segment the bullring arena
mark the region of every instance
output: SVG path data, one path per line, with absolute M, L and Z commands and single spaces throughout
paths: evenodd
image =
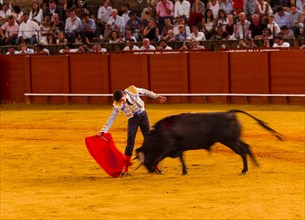
M 304 130 L 305 124 L 304 93 L 305 51 L 284 51 L 179 53 L 174 54 L 75 54 L 60 56 L 38 56 L 34 55 L 0 56 L 1 73 L 1 219 L 177 219 L 304 219 Z M 160 163 L 160 168 L 164 171 L 163 175 L 149 174 L 144 167 L 134 170 L 139 164 L 138 160 L 133 161 L 131 175 L 123 178 L 112 178 L 103 171 L 90 155 L 85 145 L 85 137 L 95 135 L 109 116 L 112 102 L 111 93 L 118 88 L 125 88 L 132 84 L 168 96 L 167 104 L 157 104 L 151 99 L 144 97 L 151 124 L 169 115 L 185 112 L 205 112 L 226 111 L 232 109 L 241 109 L 264 121 L 283 136 L 283 141 L 279 141 L 249 117 L 237 114 L 243 126 L 242 139 L 250 145 L 260 165 L 258 168 L 249 161 L 249 170 L 246 175 L 240 175 L 242 164 L 241 158 L 226 147 L 220 144 L 214 145 L 211 152 L 200 150 L 186 152 L 185 158 L 189 173 L 181 176 L 181 164 L 179 160 L 167 158 Z M 123 153 L 126 143 L 126 128 L 127 120 L 121 113 L 110 130 L 118 149 Z M 143 141 L 141 134 L 137 134 L 135 149 L 140 147 Z M 299 65 L 286 65 L 291 60 Z
M 305 220 L 304 166 L 305 158 L 305 0 L 285 1 L 269 1 L 233 0 L 195 0 L 184 1 L 184 6 L 175 7 L 175 14 L 158 0 L 0 0 L 0 212 L 0 220 L 111 220 L 158 219 L 251 220 Z M 185 160 L 188 170 L 188 175 L 181 175 L 181 164 L 178 158 L 166 158 L 160 162 L 159 167 L 164 174 L 149 173 L 139 160 L 133 160 L 129 176 L 113 178 L 102 169 L 90 154 L 85 144 L 85 137 L 96 135 L 110 115 L 112 106 L 112 93 L 117 89 L 123 89 L 131 85 L 150 90 L 167 97 L 167 102 L 162 104 L 143 96 L 151 125 L 170 115 L 188 112 L 223 112 L 233 109 L 240 109 L 262 120 L 282 136 L 283 142 L 277 139 L 252 119 L 242 114 L 236 114 L 242 125 L 242 140 L 249 144 L 260 166 L 257 166 L 249 159 L 249 171 L 241 176 L 243 165 L 241 157 L 222 144 L 216 143 L 210 151 L 194 150 L 185 152 Z M 124 152 L 127 136 L 127 119 L 121 112 L 110 130 L 118 151 Z M 157 50 L 124 51 L 143 47 L 148 37 Z M 135 149 L 141 147 L 144 139 L 138 130 Z M 212 7 L 214 18 L 208 19 L 207 9 Z M 281 18 L 280 13 L 289 13 L 289 20 Z M 124 23 L 117 19 L 117 12 L 124 17 Z M 78 28 L 74 22 L 79 17 Z M 25 40 L 28 45 L 18 44 Z M 163 22 L 167 24 L 163 33 Z M 196 129 L 196 124 L 192 124 L 192 129 Z M 181 129 L 190 130 L 190 126 Z M 8 13 L 10 6 L 13 13 Z
M 238 115 L 243 125 L 243 139 L 250 144 L 261 167 L 256 167 L 249 160 L 249 172 L 245 175 L 240 175 L 242 164 L 240 157 L 221 144 L 216 144 L 210 153 L 202 150 L 186 152 L 186 162 L 189 171 L 189 175 L 181 175 L 181 165 L 179 159 L 166 159 L 160 163 L 160 168 L 164 171 L 163 175 L 151 174 L 143 167 L 133 172 L 139 161 L 133 162 L 131 176 L 123 178 L 112 178 L 101 169 L 89 154 L 85 146 L 84 138 L 95 134 L 112 111 L 110 106 L 97 105 L 81 106 L 1 105 L 1 219 L 304 219 L 304 106 L 290 106 L 208 105 L 146 105 L 152 124 L 165 116 L 183 112 L 199 112 L 224 111 L 233 108 L 242 109 L 267 122 L 270 126 L 283 135 L 284 141 L 279 141 L 248 117 L 242 115 Z M 123 152 L 126 141 L 126 118 L 120 113 L 111 131 L 117 147 Z M 142 144 L 141 134 L 137 135 L 136 148 Z

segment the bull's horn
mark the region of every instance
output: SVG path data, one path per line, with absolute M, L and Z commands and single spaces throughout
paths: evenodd
M 143 164 L 144 163 L 140 163 L 134 170 L 135 171 L 139 169 Z
M 136 157 L 132 159 L 132 161 L 138 159 L 138 156 L 136 156 Z
M 144 162 L 145 157 L 143 152 L 139 152 L 137 155 L 142 165 Z

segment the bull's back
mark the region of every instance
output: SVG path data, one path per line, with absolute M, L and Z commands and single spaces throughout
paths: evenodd
M 162 130 L 161 134 L 163 135 L 165 139 L 175 143 L 177 145 L 185 147 L 189 149 L 204 148 L 208 148 L 212 144 L 216 142 L 220 142 L 224 140 L 234 139 L 240 135 L 240 126 L 238 122 L 234 113 L 220 112 L 215 113 L 185 113 L 168 117 L 160 122 L 157 128 Z

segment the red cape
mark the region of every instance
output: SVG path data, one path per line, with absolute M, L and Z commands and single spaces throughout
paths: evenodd
M 125 165 L 125 157 L 116 147 L 112 138 L 112 135 L 109 133 L 107 133 L 102 136 L 101 137 L 96 135 L 94 136 L 86 137 L 85 140 L 86 146 L 90 154 L 96 161 L 103 170 L 108 174 L 113 177 L 119 177 Z

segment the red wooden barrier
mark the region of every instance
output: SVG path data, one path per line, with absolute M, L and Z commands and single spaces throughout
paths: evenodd
M 107 55 L 103 54 L 93 53 L 95 54 L 73 54 L 69 55 L 70 73 L 70 93 L 75 94 L 99 94 L 108 93 L 111 91 L 109 87 L 109 59 Z M 71 103 L 80 104 L 84 104 L 91 103 L 89 104 L 108 103 L 110 98 L 105 97 L 71 97 L 70 100 Z
M 189 93 L 188 85 L 187 58 L 187 54 L 183 53 L 178 53 L 176 54 L 155 54 L 149 55 L 149 78 L 150 88 L 154 91 L 160 93 Z M 186 97 L 168 97 L 168 103 L 186 103 Z
M 229 72 L 230 76 L 230 92 L 233 93 L 260 94 L 269 94 L 269 79 L 268 52 L 229 52 L 230 66 Z M 246 104 L 250 103 L 257 104 L 267 103 L 267 99 L 262 97 L 231 97 L 231 102 L 236 103 L 242 104 Z
M 224 52 L 216 52 L 218 53 L 210 52 L 204 53 L 189 53 L 189 82 L 190 86 L 189 93 L 230 93 L 229 89 L 228 60 L 228 53 Z M 227 97 L 191 97 L 190 101 L 194 103 L 227 103 Z
M 280 94 L 305 94 L 305 50 L 300 50 L 298 51 L 286 51 L 270 52 L 270 75 L 271 79 L 270 81 L 271 91 L 269 92 Z M 304 103 L 304 97 L 271 97 L 272 103 L 281 104 L 292 103 L 290 104 Z
M 69 56 L 32 56 L 30 60 L 31 72 L 31 93 L 69 93 L 70 89 L 69 76 L 69 66 L 68 62 Z M 32 102 L 42 104 L 63 104 L 68 103 L 68 97 L 48 97 L 32 97 Z
M 126 88 L 130 85 L 133 85 L 149 89 L 148 76 L 148 69 L 149 71 L 148 62 L 148 55 L 142 54 L 143 55 L 137 54 L 110 54 L 109 59 L 110 60 L 109 65 L 109 94 L 118 89 L 122 89 Z
M 25 74 L 29 72 L 29 56 L 25 57 L 22 55 L 16 55 L 12 56 L 8 55 L 6 56 L 0 56 L 0 74 L 1 95 L 1 102 L 7 103 L 21 103 L 25 101 L 24 93 L 25 89 Z
M 117 89 L 123 89 L 132 84 L 152 90 L 158 93 L 182 93 L 186 94 L 203 93 L 237 93 L 260 94 L 305 94 L 305 50 L 287 50 L 286 51 L 260 52 L 198 52 L 167 54 L 73 54 L 58 56 L 42 56 L 16 55 L 0 56 L 1 74 L 1 103 L 21 103 L 64 104 L 70 103 L 79 104 L 109 104 L 113 101 L 111 97 L 60 97 L 56 96 L 24 97 L 24 93 L 53 93 L 76 94 L 108 94 Z M 224 97 L 220 96 L 214 97 L 191 97 L 171 96 L 168 103 L 218 103 L 263 104 L 267 103 L 282 104 L 305 104 L 304 97 Z M 156 103 L 148 98 L 150 102 Z

